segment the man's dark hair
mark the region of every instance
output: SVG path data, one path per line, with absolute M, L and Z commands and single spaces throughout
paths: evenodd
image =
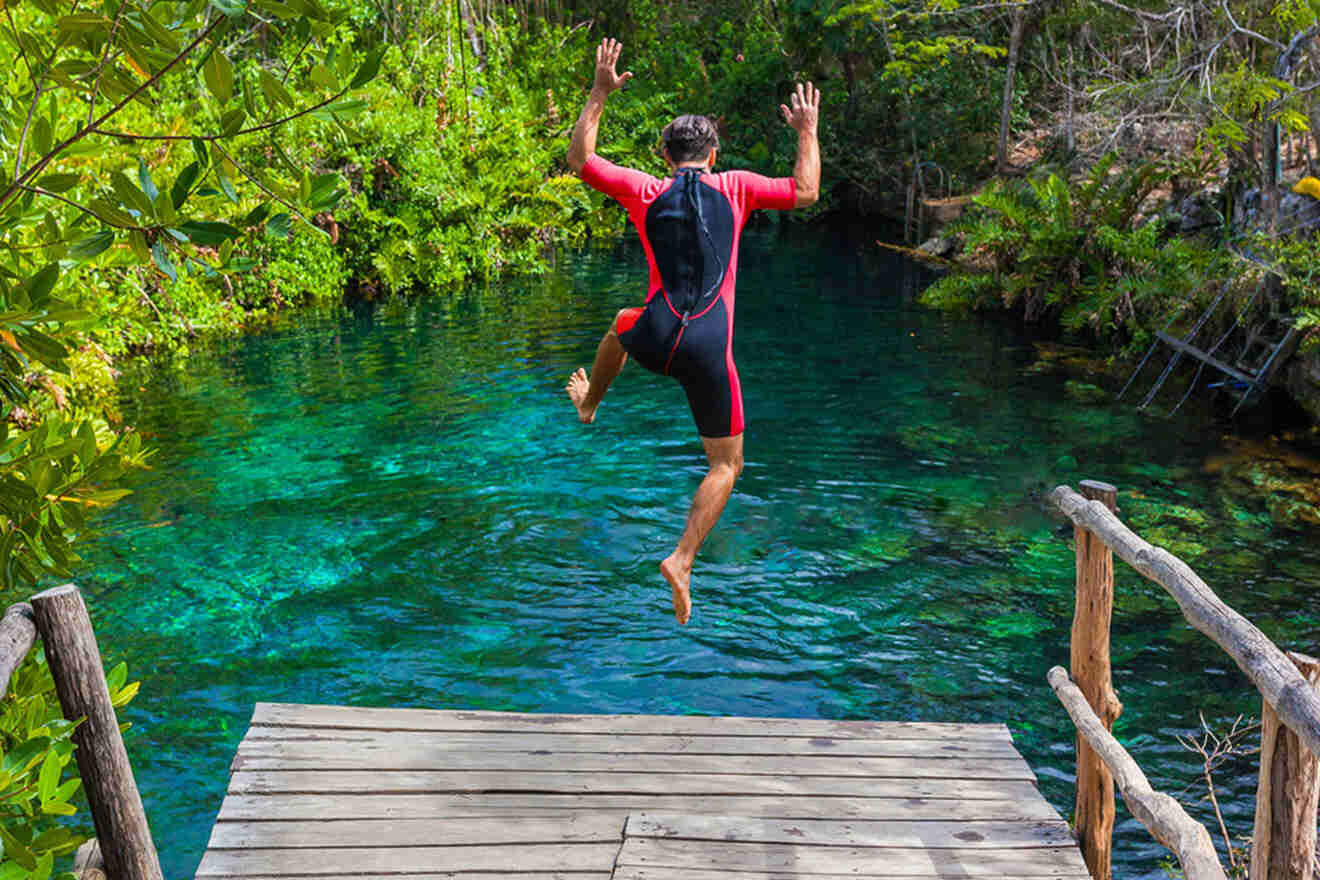
M 678 117 L 665 127 L 661 133 L 662 143 L 671 160 L 677 163 L 704 159 L 712 148 L 718 148 L 719 140 L 715 125 L 712 120 L 705 116 L 688 114 Z

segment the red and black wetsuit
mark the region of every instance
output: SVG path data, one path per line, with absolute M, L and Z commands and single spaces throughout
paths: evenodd
M 693 168 L 678 169 L 673 177 L 662 180 L 640 171 L 621 167 L 593 154 L 582 169 L 583 181 L 622 203 L 639 234 L 649 263 L 650 276 L 645 306 L 626 310 L 617 323 L 618 338 L 628 354 L 651 371 L 675 377 L 684 387 L 700 435 L 713 438 L 739 435 L 744 429 L 742 394 L 732 353 L 735 283 L 739 238 L 749 212 L 756 209 L 792 209 L 796 203 L 796 187 L 793 178 L 772 179 L 743 170 L 712 174 Z

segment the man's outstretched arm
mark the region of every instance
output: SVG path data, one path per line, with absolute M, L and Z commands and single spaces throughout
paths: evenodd
M 611 92 L 619 88 L 633 76 L 632 72 L 616 73 L 616 65 L 622 46 L 617 40 L 606 37 L 597 48 L 594 83 L 589 98 L 576 123 L 567 156 L 567 163 L 574 172 L 580 174 L 588 158 L 595 150 L 598 129 L 606 100 Z
M 796 192 L 796 207 L 806 207 L 818 200 L 821 164 L 817 132 L 820 98 L 820 92 L 809 82 L 804 85 L 799 83 L 790 99 L 790 105 L 780 105 L 781 112 L 787 124 L 798 133 L 797 157 L 794 170 L 794 177 Z

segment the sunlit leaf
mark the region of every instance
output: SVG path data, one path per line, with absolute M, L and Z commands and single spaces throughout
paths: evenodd
M 233 69 L 231 63 L 220 48 L 216 47 L 211 53 L 203 66 L 203 76 L 208 88 L 221 103 L 226 103 L 233 97 Z
M 46 802 L 51 800 L 59 783 L 59 777 L 62 768 L 58 756 L 52 752 L 47 754 L 40 770 L 38 784 L 38 793 L 41 801 Z

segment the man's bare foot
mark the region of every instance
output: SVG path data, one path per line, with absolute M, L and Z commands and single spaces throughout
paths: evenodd
M 672 601 L 675 617 L 679 624 L 687 624 L 691 611 L 690 586 L 691 568 L 682 566 L 675 556 L 672 555 L 660 563 L 660 570 L 662 574 L 672 587 Z
M 569 378 L 565 389 L 573 404 L 577 410 L 580 421 L 585 424 L 593 423 L 596 406 L 587 407 L 585 403 L 590 385 L 588 376 L 584 368 L 578 368 Z

